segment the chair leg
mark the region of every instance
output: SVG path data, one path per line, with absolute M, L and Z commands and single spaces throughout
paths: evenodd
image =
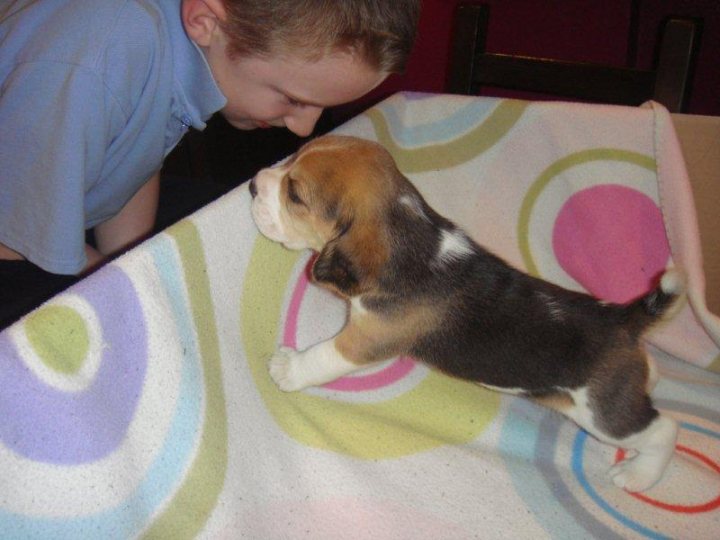
M 662 104 L 671 112 L 683 112 L 687 104 L 693 68 L 697 54 L 699 42 L 701 24 L 699 20 L 680 18 L 672 18 L 665 22 L 657 58 L 655 85 L 653 99 Z
M 459 4 L 456 9 L 453 20 L 453 29 L 450 56 L 450 68 L 446 88 L 446 92 L 467 95 L 473 94 L 476 89 L 473 88 L 473 77 L 477 58 L 485 52 L 485 47 L 490 8 L 486 5 L 470 4 Z

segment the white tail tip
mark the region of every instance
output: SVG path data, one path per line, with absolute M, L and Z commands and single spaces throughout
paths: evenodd
M 681 294 L 684 290 L 684 280 L 680 271 L 670 267 L 663 275 L 660 282 L 660 287 L 663 292 L 667 294 Z

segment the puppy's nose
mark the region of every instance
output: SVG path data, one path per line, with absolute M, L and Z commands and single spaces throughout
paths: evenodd
M 255 198 L 257 195 L 257 188 L 255 180 L 255 176 L 250 180 L 249 187 L 249 191 L 251 195 L 252 198 Z

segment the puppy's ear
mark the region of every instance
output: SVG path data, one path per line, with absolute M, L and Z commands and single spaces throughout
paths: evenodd
M 354 216 L 338 219 L 337 236 L 326 244 L 320 253 L 313 266 L 311 274 L 315 281 L 337 291 L 342 295 L 349 297 L 365 293 L 377 287 L 378 280 L 388 256 L 387 244 L 379 233 L 377 217 L 373 215 L 371 219 Z
M 357 289 L 359 284 L 358 276 L 349 257 L 343 250 L 339 239 L 335 239 L 327 244 L 319 254 L 312 267 L 311 273 L 313 280 L 319 283 L 335 289 L 343 295 L 352 296 Z
M 352 218 L 339 219 L 335 216 L 338 221 L 335 237 L 326 244 L 319 254 L 312 267 L 311 276 L 315 282 L 337 290 L 337 292 L 349 296 L 353 295 L 358 289 L 360 280 L 359 269 L 352 262 L 348 248 L 351 243 L 349 239 L 349 233 L 352 223 Z

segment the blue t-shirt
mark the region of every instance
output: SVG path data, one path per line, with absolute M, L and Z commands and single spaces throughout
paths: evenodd
M 164 158 L 190 126 L 203 130 L 207 119 L 226 104 L 201 51 L 186 35 L 180 18 L 180 0 L 0 0 L 0 242 L 24 255 L 30 261 L 51 272 L 66 274 L 77 273 L 86 265 L 84 231 L 116 214 L 152 174 L 159 170 Z

